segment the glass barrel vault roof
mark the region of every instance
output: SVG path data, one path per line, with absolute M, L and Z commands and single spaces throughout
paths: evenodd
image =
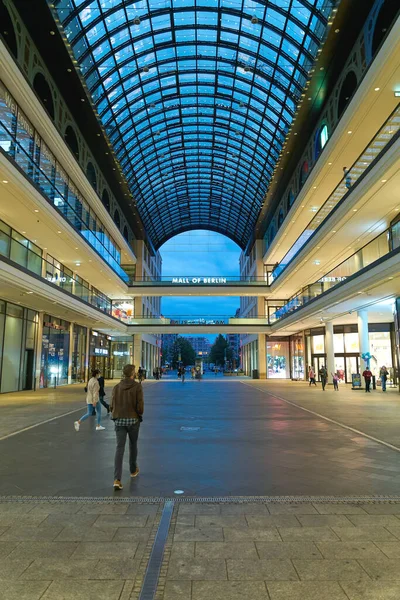
M 243 248 L 252 234 L 272 173 L 324 34 L 333 5 L 332 0 L 144 0 L 137 2 L 126 0 L 53 0 L 56 11 L 85 80 L 100 118 L 134 196 L 148 234 L 157 248 L 173 235 L 192 229 L 210 229 L 227 235 Z

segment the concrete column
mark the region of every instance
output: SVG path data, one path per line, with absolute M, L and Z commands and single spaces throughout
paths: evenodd
M 333 324 L 332 322 L 325 322 L 325 341 L 326 363 L 326 368 L 328 372 L 328 381 L 331 381 L 332 373 L 334 373 L 335 369 L 334 351 Z
M 365 353 L 369 352 L 369 347 L 368 324 L 368 314 L 367 310 L 359 310 L 357 314 L 358 332 L 360 356 Z M 361 373 L 366 367 L 367 362 L 361 359 L 360 366 Z
M 266 338 L 265 334 L 258 334 L 258 361 L 257 368 L 259 372 L 260 379 L 266 379 Z
M 72 367 L 73 347 L 74 338 L 73 333 L 73 327 L 74 327 L 73 323 L 70 323 L 69 332 L 69 346 L 68 367 L 68 384 L 72 384 Z
M 141 365 L 142 355 L 142 336 L 139 334 L 134 334 L 133 339 L 133 363 L 136 367 L 136 371 L 138 370 Z
M 43 335 L 43 322 L 44 312 L 42 311 L 38 313 L 37 331 L 36 348 L 35 367 L 35 371 L 34 390 L 39 389 L 40 385 L 41 363 L 42 345 L 43 339 L 42 341 Z
M 91 329 L 87 328 L 86 342 L 85 355 L 85 381 L 86 383 L 89 379 L 89 373 L 90 355 L 89 357 L 90 351 L 90 341 Z
M 308 376 L 308 369 L 310 365 L 311 367 L 312 355 L 312 337 L 310 336 L 305 336 L 306 354 L 305 375 L 305 379 L 307 382 Z

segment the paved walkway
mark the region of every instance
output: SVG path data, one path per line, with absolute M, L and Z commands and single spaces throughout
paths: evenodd
M 163 503 L 91 502 L 78 500 L 66 503 L 29 501 L 22 503 L 0 503 L 0 596 L 3 600 L 191 600 L 397 600 L 400 596 L 400 503 L 373 503 L 366 501 L 347 503 L 317 500 L 307 502 L 175 503 L 161 562 L 149 565 L 160 572 L 159 579 L 145 576 L 163 509 Z M 144 595 L 154 580 L 156 584 L 155 594 Z

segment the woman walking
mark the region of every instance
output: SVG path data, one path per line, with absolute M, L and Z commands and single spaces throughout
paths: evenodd
M 106 401 L 104 399 L 105 395 L 105 381 L 103 376 L 102 375 L 98 377 L 99 391 L 99 399 L 101 404 L 105 407 L 107 411 L 107 415 L 109 415 L 110 411 L 110 407 Z
M 79 420 L 74 422 L 75 431 L 79 431 L 81 423 L 85 420 L 92 415 L 93 407 L 96 408 L 97 420 L 97 424 L 96 429 L 97 431 L 106 429 L 101 424 L 101 405 L 99 401 L 99 395 L 100 387 L 98 379 L 100 373 L 97 369 L 92 371 L 92 376 L 88 383 L 87 388 L 86 400 L 87 406 L 87 413 L 82 416 Z

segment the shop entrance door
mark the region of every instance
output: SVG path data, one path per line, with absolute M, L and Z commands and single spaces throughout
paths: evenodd
M 33 390 L 33 381 L 34 359 L 34 349 L 26 349 L 25 352 L 24 370 L 23 379 L 24 377 L 23 386 L 23 390 Z
M 357 355 L 351 356 L 347 355 L 346 358 L 346 383 L 352 383 L 352 374 L 356 374 L 360 372 L 359 369 L 359 356 Z
M 315 355 L 311 358 L 313 358 L 312 362 L 315 374 L 316 380 L 319 381 L 319 371 L 322 366 L 326 366 L 326 359 L 325 355 Z

